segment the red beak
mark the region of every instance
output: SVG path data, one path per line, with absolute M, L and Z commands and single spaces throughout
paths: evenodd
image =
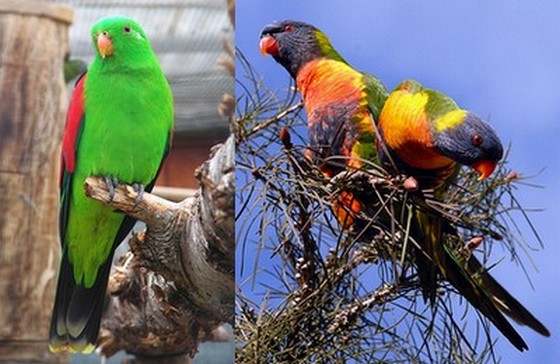
M 267 36 L 262 37 L 259 45 L 261 53 L 265 56 L 268 54 L 273 56 L 278 55 L 279 51 L 278 49 L 278 45 L 276 40 L 273 36 L 269 35 L 265 35 Z
M 113 54 L 113 44 L 109 34 L 106 31 L 100 32 L 97 37 L 97 45 L 100 55 L 104 58 Z
M 492 174 L 496 167 L 497 163 L 488 160 L 484 160 L 474 163 L 471 167 L 474 169 L 479 173 L 479 180 L 483 180 L 487 178 Z

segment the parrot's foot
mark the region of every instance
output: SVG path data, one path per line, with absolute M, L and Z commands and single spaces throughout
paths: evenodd
M 109 191 L 109 202 L 112 202 L 115 195 L 115 188 L 116 188 L 118 184 L 118 180 L 115 178 L 111 176 L 103 176 L 104 180 Z
M 133 183 L 132 188 L 137 192 L 137 196 L 135 200 L 134 207 L 135 208 L 137 207 L 142 200 L 145 188 L 143 187 L 145 186 L 139 183 Z

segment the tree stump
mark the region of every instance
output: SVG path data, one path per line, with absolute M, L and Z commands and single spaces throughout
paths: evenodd
M 47 348 L 47 341 L 51 310 L 54 298 L 56 273 L 59 260 L 60 250 L 57 228 L 58 176 L 59 145 L 64 124 L 67 99 L 63 76 L 63 59 L 68 50 L 68 29 L 74 13 L 70 8 L 49 3 L 33 1 L 0 0 L 0 258 L 0 361 L 19 362 L 32 362 L 59 361 L 65 358 L 51 356 Z

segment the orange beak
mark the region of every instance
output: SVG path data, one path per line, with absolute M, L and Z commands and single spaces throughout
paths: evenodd
M 98 50 L 102 58 L 106 58 L 107 56 L 111 56 L 113 53 L 113 43 L 111 39 L 109 34 L 106 31 L 100 32 L 97 37 L 97 44 Z
M 492 174 L 496 167 L 497 163 L 488 160 L 484 160 L 474 163 L 471 167 L 474 169 L 479 173 L 479 180 L 483 180 L 487 178 Z
M 268 35 L 261 38 L 259 46 L 261 52 L 265 57 L 268 53 L 269 54 L 273 56 L 277 55 L 279 53 L 278 46 L 276 39 L 272 36 Z

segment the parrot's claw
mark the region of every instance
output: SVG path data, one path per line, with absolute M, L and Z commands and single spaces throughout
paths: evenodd
M 105 176 L 103 177 L 109 191 L 109 202 L 112 202 L 115 195 L 115 188 L 116 188 L 118 184 L 118 180 L 115 178 L 111 176 Z
M 137 207 L 142 200 L 145 188 L 143 187 L 145 186 L 139 183 L 133 183 L 132 188 L 137 192 L 137 196 L 135 200 L 134 207 L 135 208 Z

